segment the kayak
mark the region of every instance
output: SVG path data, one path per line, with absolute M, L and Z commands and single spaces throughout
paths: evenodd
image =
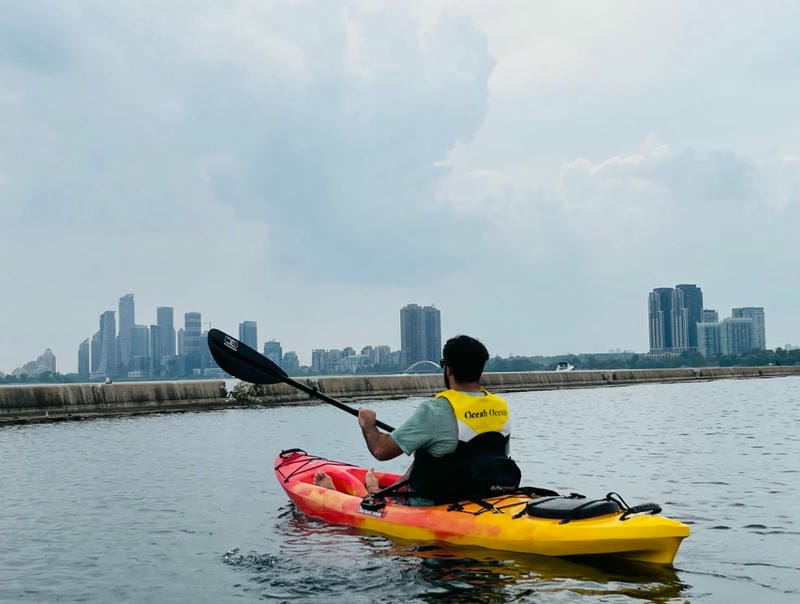
M 661 507 L 653 502 L 629 507 L 616 492 L 594 500 L 575 493 L 565 496 L 546 489 L 524 487 L 479 500 L 461 501 L 443 505 L 413 506 L 401 494 L 369 495 L 364 485 L 367 469 L 311 455 L 299 449 L 281 451 L 274 463 L 276 477 L 293 503 L 305 514 L 334 524 L 351 526 L 400 539 L 424 542 L 440 541 L 463 546 L 477 546 L 495 550 L 564 557 L 590 556 L 671 565 L 683 539 L 689 536 L 690 528 L 682 522 L 660 515 Z M 381 489 L 401 480 L 400 475 L 375 471 Z M 335 489 L 314 485 L 313 476 L 323 470 L 333 481 Z

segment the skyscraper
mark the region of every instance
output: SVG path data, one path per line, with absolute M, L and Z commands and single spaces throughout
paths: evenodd
M 256 321 L 244 321 L 239 324 L 239 340 L 245 344 L 256 350 L 258 349 L 257 340 L 257 325 Z
M 681 321 L 680 328 L 681 332 L 679 340 L 681 344 L 677 344 L 678 338 L 673 338 L 673 346 L 676 352 L 682 352 L 686 350 L 697 350 L 697 332 L 696 325 L 703 320 L 703 299 L 702 290 L 694 284 L 679 284 L 675 286 L 676 297 L 680 299 L 679 311 L 681 315 Z M 673 313 L 676 313 L 677 310 L 673 304 Z
M 157 324 L 162 330 L 163 350 L 162 355 L 169 356 L 176 354 L 176 334 L 174 326 L 174 311 L 172 307 L 157 307 Z
M 721 324 L 715 320 L 713 321 L 702 321 L 697 324 L 698 351 L 704 356 L 712 356 L 722 354 L 721 339 Z
M 421 307 L 416 304 L 408 304 L 400 310 L 401 336 L 401 363 L 405 368 L 421 360 L 439 361 L 441 354 L 441 342 L 440 311 L 432 306 Z
M 197 312 L 189 312 L 185 314 L 185 325 L 183 339 L 184 354 L 186 355 L 186 370 L 187 374 L 191 374 L 192 370 L 202 366 L 202 357 L 203 353 L 202 349 L 201 314 Z
M 423 308 L 423 314 L 425 325 L 425 359 L 435 362 L 438 362 L 441 357 L 442 352 L 441 333 L 441 323 L 440 312 L 432 306 L 427 306 Z
M 148 356 L 150 351 L 149 342 L 149 327 L 142 325 L 134 325 L 131 331 L 131 356 Z
M 748 318 L 725 318 L 721 324 L 721 353 L 735 355 L 747 352 L 753 348 L 752 340 L 753 326 L 753 320 Z
M 765 333 L 765 320 L 763 307 L 742 307 L 742 308 L 732 308 L 732 318 L 748 318 L 752 320 L 752 326 L 751 345 L 753 349 L 766 350 Z
M 99 366 L 100 362 L 102 346 L 102 331 L 100 330 L 92 335 L 90 346 L 90 374 L 96 372 Z
M 100 318 L 100 329 L 96 335 L 99 346 L 98 345 L 99 360 L 96 366 L 92 360 L 93 369 L 92 373 L 94 377 L 104 377 L 113 375 L 117 375 L 116 334 L 116 324 L 115 311 L 104 311 Z
M 78 348 L 78 374 L 81 378 L 88 379 L 90 372 L 90 344 L 88 338 L 81 342 Z
M 264 356 L 279 366 L 282 366 L 282 347 L 279 341 L 270 340 L 265 342 L 263 350 Z M 312 353 L 312 359 L 313 357 L 313 351 Z
M 697 324 L 703 320 L 703 301 L 701 289 L 693 284 L 680 284 L 673 288 L 657 288 L 651 291 L 648 298 L 648 322 L 651 354 L 677 353 L 697 349 Z
M 161 375 L 161 360 L 165 356 L 164 349 L 165 349 L 164 334 L 165 330 L 163 326 L 151 324 L 149 329 L 150 351 L 150 362 L 151 360 L 150 371 L 151 375 L 156 377 Z M 173 344 L 174 346 L 174 337 Z
M 284 354 L 283 359 L 283 368 L 287 371 L 293 371 L 299 369 L 299 358 L 295 351 L 289 351 Z
M 650 292 L 648 299 L 648 310 L 650 349 L 650 354 L 662 354 L 672 349 L 672 288 L 657 288 Z
M 118 360 L 119 366 L 119 372 L 122 376 L 127 374 L 128 369 L 132 355 L 132 331 L 135 324 L 135 317 L 134 294 L 127 294 L 119 299 L 119 356 Z

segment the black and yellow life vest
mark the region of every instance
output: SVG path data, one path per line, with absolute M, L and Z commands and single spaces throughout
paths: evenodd
M 436 398 L 444 398 L 449 402 L 454 412 L 458 425 L 458 441 L 468 442 L 480 434 L 488 432 L 498 432 L 504 436 L 510 436 L 510 417 L 508 407 L 505 400 L 481 388 L 482 396 L 473 396 L 468 393 L 451 389 L 437 393 Z
M 521 475 L 520 470 L 507 454 L 508 443 L 510 435 L 510 416 L 508 406 L 503 399 L 481 388 L 483 396 L 473 396 L 465 392 L 450 389 L 439 393 L 435 397 L 446 399 L 454 411 L 458 428 L 458 444 L 454 452 L 441 457 L 436 457 L 425 451 L 416 451 L 409 479 L 411 488 L 415 494 L 440 503 L 485 497 L 500 490 L 518 487 Z

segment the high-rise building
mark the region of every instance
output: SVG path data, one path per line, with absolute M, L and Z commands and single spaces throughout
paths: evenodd
M 256 321 L 244 321 L 239 324 L 239 340 L 255 350 L 258 348 L 257 341 L 257 325 Z
M 221 369 L 214 359 L 208 345 L 208 331 L 203 331 L 200 338 L 201 346 L 201 363 L 200 367 L 204 369 Z
M 142 325 L 134 325 L 131 331 L 131 357 L 138 356 L 145 356 L 149 355 L 150 348 L 149 345 L 149 327 Z
M 184 353 L 186 357 L 186 368 L 187 374 L 191 374 L 194 369 L 202 367 L 202 360 L 203 352 L 202 347 L 201 314 L 197 312 L 187 312 L 185 318 L 183 341 Z
M 171 307 L 157 307 L 157 325 L 162 329 L 163 349 L 163 355 L 171 356 L 176 354 L 176 334 L 174 324 L 174 309 Z
M 165 328 L 159 325 L 152 325 L 151 323 L 149 330 L 150 357 L 151 361 L 150 372 L 152 376 L 161 376 L 161 363 L 162 359 L 165 355 L 165 343 L 164 338 Z M 174 337 L 173 344 L 174 346 Z
M 388 345 L 378 345 L 373 348 L 373 363 L 377 365 L 391 364 L 391 355 L 392 351 Z
M 765 331 L 765 319 L 763 307 L 743 307 L 732 309 L 732 318 L 748 318 L 752 320 L 752 326 L 751 345 L 753 349 L 766 350 Z
M 425 325 L 425 360 L 436 362 L 440 360 L 442 352 L 441 331 L 441 319 L 439 310 L 431 306 L 427 306 L 423 308 L 423 314 Z
M 199 339 L 202 332 L 201 325 L 201 314 L 197 312 L 189 312 L 185 313 L 184 330 L 184 353 L 187 355 L 200 352 L 200 344 Z
M 702 320 L 703 300 L 702 290 L 694 284 L 679 284 L 675 286 L 673 298 L 673 317 L 680 315 L 680 323 L 673 321 L 673 348 L 675 352 L 680 352 L 697 349 L 697 334 L 696 325 Z M 679 335 L 677 329 L 681 330 Z
M 283 367 L 286 371 L 290 371 L 299 369 L 299 359 L 295 351 L 287 351 L 283 356 Z
M 96 367 L 92 361 L 93 370 L 90 377 L 104 377 L 116 375 L 118 371 L 116 349 L 116 324 L 115 311 L 104 311 L 100 318 L 100 328 L 97 335 L 99 344 L 98 349 L 99 360 Z
M 703 299 L 701 289 L 693 284 L 680 284 L 672 288 L 657 288 L 650 292 L 648 300 L 648 319 L 651 354 L 678 353 L 697 349 L 697 324 L 703 320 Z
M 102 346 L 102 332 L 101 330 L 92 335 L 90 346 L 90 374 L 96 372 L 99 366 L 100 362 Z
M 312 359 L 311 368 L 314 373 L 321 373 L 323 370 L 327 355 L 327 351 L 323 349 L 312 349 Z
M 648 307 L 650 354 L 660 354 L 672 350 L 672 288 L 656 288 L 648 295 Z
M 118 360 L 119 366 L 119 373 L 122 375 L 127 375 L 130 360 L 133 355 L 132 348 L 132 333 L 135 323 L 135 317 L 134 294 L 127 294 L 119 299 L 119 356 Z
M 279 366 L 282 366 L 283 356 L 282 346 L 281 346 L 280 342 L 274 340 L 270 340 L 265 343 L 263 348 L 264 356 Z
M 697 337 L 698 351 L 704 356 L 712 356 L 722 354 L 721 341 L 721 324 L 716 321 L 701 321 L 697 326 Z
M 401 364 L 407 367 L 421 360 L 439 361 L 441 354 L 441 322 L 440 311 L 432 306 L 421 307 L 416 304 L 408 304 L 400 310 L 401 344 Z
M 78 348 L 78 375 L 84 379 L 88 379 L 90 372 L 90 344 L 88 338 L 81 342 Z
M 704 309 L 702 313 L 702 322 L 707 323 L 715 323 L 719 321 L 718 316 L 718 311 L 711 309 Z
M 725 318 L 721 324 L 721 348 L 722 354 L 735 355 L 744 353 L 750 351 L 753 347 L 752 341 L 753 325 L 753 320 L 748 318 Z

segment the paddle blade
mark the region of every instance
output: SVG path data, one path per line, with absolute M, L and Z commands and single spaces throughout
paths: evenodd
M 284 381 L 289 377 L 279 366 L 242 342 L 216 328 L 212 328 L 208 333 L 208 345 L 212 356 L 221 369 L 241 380 L 255 384 L 272 384 Z

